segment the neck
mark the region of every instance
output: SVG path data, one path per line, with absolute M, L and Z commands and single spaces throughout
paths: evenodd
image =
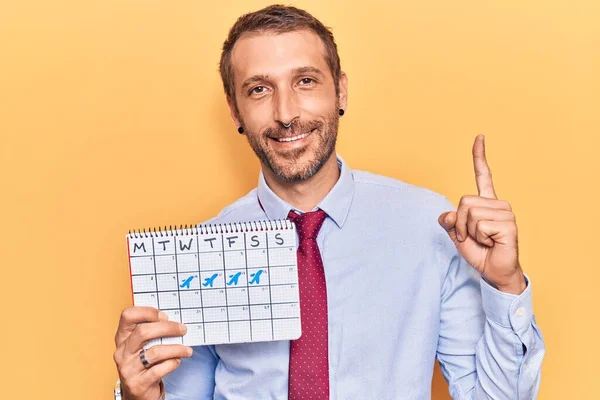
M 325 163 L 317 173 L 307 180 L 298 182 L 285 182 L 271 171 L 263 166 L 263 172 L 266 182 L 271 190 L 279 197 L 294 207 L 304 212 L 311 211 L 329 192 L 338 180 L 340 173 L 335 152 L 333 152 L 331 156 Z

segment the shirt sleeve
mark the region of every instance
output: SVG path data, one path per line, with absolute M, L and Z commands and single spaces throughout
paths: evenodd
M 443 250 L 440 262 L 446 262 L 447 271 L 442 284 L 440 322 L 440 331 L 437 354 L 442 371 L 448 382 L 451 396 L 456 400 L 479 399 L 500 399 L 529 400 L 535 398 L 539 389 L 542 361 L 545 351 L 542 335 L 536 324 L 532 309 L 531 284 L 528 277 L 526 290 L 518 296 L 501 292 L 491 286 L 460 256 L 453 243 L 449 239 L 442 244 Z
M 165 390 L 165 400 L 196 400 L 213 399 L 215 387 L 215 371 L 218 361 L 218 357 L 213 346 L 195 346 L 193 354 L 189 359 L 182 359 L 181 365 L 163 379 Z

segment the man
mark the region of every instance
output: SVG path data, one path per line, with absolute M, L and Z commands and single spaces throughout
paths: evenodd
M 239 133 L 245 134 L 262 167 L 257 188 L 225 209 L 211 223 L 289 218 L 295 221 L 299 231 L 299 263 L 302 334 L 299 340 L 195 347 L 160 345 L 141 353 L 143 343 L 156 337 L 183 335 L 186 327 L 168 320 L 154 308 L 133 307 L 123 310 L 116 338 L 115 358 L 126 400 L 157 400 L 164 388 L 167 400 L 187 399 L 426 399 L 431 397 L 431 380 L 435 357 L 439 360 L 454 399 L 531 399 L 537 395 L 544 345 L 532 314 L 531 287 L 519 264 L 515 218 L 508 203 L 497 199 L 485 156 L 483 136 L 477 136 L 472 151 L 479 196 L 463 196 L 456 212 L 442 195 L 395 180 L 352 169 L 334 152 L 339 120 L 347 108 L 348 77 L 342 72 L 332 33 L 311 15 L 294 7 L 274 6 L 241 17 L 232 28 L 223 48 L 220 70 L 231 114 Z

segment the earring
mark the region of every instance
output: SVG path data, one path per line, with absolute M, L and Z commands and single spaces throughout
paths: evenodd
M 344 109 L 339 109 L 339 115 L 342 116 L 344 115 L 345 111 Z
M 237 130 L 239 134 L 243 134 L 244 132 L 244 131 L 243 127 L 239 126 Z

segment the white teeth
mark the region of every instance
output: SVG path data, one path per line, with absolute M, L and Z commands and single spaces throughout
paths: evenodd
M 303 134 L 289 138 L 283 138 L 277 139 L 278 141 L 283 142 L 291 142 L 302 139 L 308 136 L 310 134 L 308 133 L 304 134 Z

